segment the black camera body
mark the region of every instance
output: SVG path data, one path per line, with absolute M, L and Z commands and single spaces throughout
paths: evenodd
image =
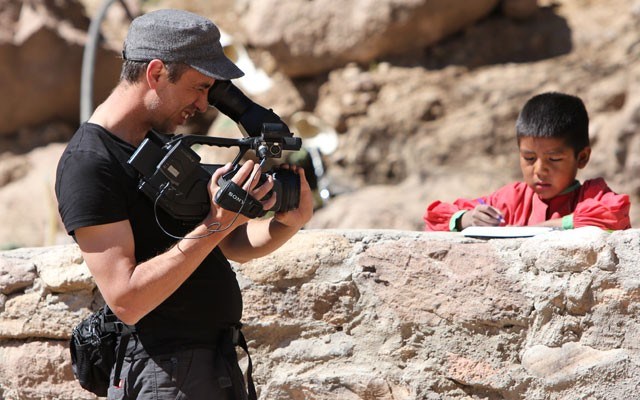
M 302 139 L 294 137 L 287 127 L 273 111 L 265 109 L 250 100 L 228 81 L 216 81 L 209 94 L 209 102 L 229 116 L 242 127 L 244 138 L 235 139 L 194 135 L 176 135 L 164 144 L 146 137 L 128 161 L 140 174 L 139 189 L 173 218 L 187 223 L 198 222 L 205 218 L 210 209 L 208 186 L 212 174 L 223 165 L 201 163 L 201 158 L 191 147 L 196 144 L 240 148 L 232 164 L 232 169 L 218 181 L 220 187 L 215 200 L 224 208 L 239 212 L 252 218 L 262 216 L 269 211 L 287 211 L 298 207 L 300 188 L 300 180 L 296 174 L 286 169 L 276 169 L 259 175 L 259 185 L 273 175 L 274 185 L 267 198 L 276 193 L 276 203 L 270 210 L 264 210 L 260 202 L 233 183 L 231 179 L 240 167 L 239 162 L 248 150 L 253 150 L 262 164 L 268 158 L 280 158 L 283 150 L 300 150 Z

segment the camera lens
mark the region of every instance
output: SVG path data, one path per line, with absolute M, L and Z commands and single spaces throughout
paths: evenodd
M 300 180 L 298 175 L 290 170 L 277 168 L 270 173 L 273 177 L 274 181 L 274 186 L 273 190 L 276 194 L 277 201 L 271 211 L 289 211 L 297 208 L 298 206 L 300 191 Z

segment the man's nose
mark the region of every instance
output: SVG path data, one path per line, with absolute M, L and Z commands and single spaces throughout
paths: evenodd
M 203 113 L 207 111 L 208 107 L 208 98 L 207 91 L 199 96 L 195 103 L 195 105 L 199 112 Z

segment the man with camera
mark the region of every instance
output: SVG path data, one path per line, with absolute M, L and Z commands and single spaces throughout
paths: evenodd
M 242 301 L 238 283 L 228 261 L 244 262 L 273 252 L 294 235 L 313 216 L 312 196 L 302 168 L 285 166 L 299 176 L 300 188 L 297 209 L 277 212 L 267 219 L 250 219 L 242 213 L 224 208 L 213 199 L 204 220 L 195 222 L 177 220 L 139 190 L 140 175 L 127 161 L 146 137 L 163 144 L 177 127 L 208 107 L 208 92 L 216 80 L 236 79 L 244 74 L 223 54 L 218 28 L 208 19 L 181 10 L 159 10 L 138 17 L 132 23 L 124 43 L 121 79 L 112 93 L 79 128 L 65 150 L 58 165 L 56 185 L 60 213 L 66 229 L 75 239 L 105 301 L 123 323 L 136 328 L 128 344 L 121 373 L 111 379 L 118 383 L 108 388 L 108 399 L 246 399 L 247 393 L 233 347 L 242 313 Z M 259 184 L 260 164 L 247 160 L 230 179 L 246 197 L 256 199 L 266 211 L 274 206 L 277 196 L 271 194 L 275 179 L 270 175 Z M 212 200 L 219 190 L 219 179 L 232 168 L 227 165 L 214 171 L 207 187 Z

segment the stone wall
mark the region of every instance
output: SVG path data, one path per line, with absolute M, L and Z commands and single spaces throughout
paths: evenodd
M 607 233 L 591 227 L 521 239 L 478 240 L 451 233 L 432 233 L 386 230 L 304 230 L 273 255 L 235 267 L 243 290 L 245 334 L 251 348 L 260 399 L 296 400 L 309 399 L 373 400 L 438 399 L 623 399 L 636 397 L 639 389 L 640 275 L 637 271 L 640 237 L 638 230 Z M 0 399 L 92 399 L 74 382 L 70 367 L 67 342 L 72 326 L 102 302 L 76 245 L 0 251 Z

